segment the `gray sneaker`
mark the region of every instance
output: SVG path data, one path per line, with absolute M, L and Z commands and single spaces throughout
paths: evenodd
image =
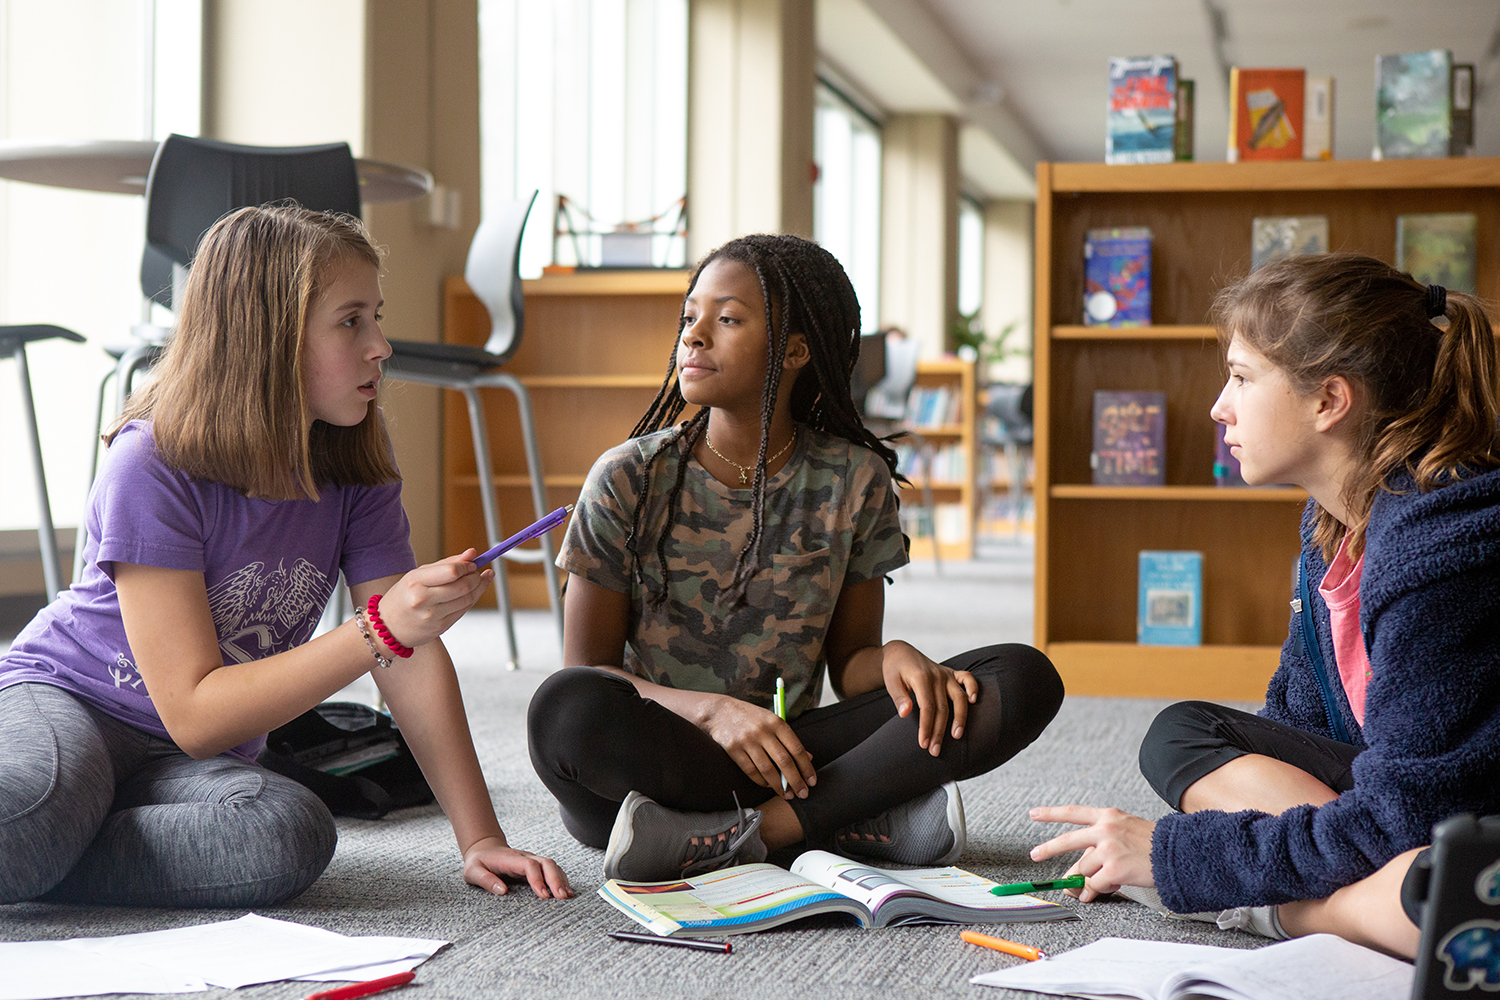
M 696 813 L 671 810 L 632 790 L 620 806 L 604 858 L 604 877 L 629 881 L 662 881 L 702 874 L 735 864 L 763 862 L 768 852 L 757 831 L 763 816 L 758 810 L 739 809 L 708 813 Z
M 950 782 L 930 792 L 895 807 L 871 819 L 857 822 L 841 829 L 834 836 L 838 853 L 861 860 L 908 865 L 933 866 L 948 866 L 960 857 L 966 845 L 966 832 L 963 808 L 957 784 Z

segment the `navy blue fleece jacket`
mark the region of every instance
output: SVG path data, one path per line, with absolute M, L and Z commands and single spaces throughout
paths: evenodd
M 1321 898 L 1376 871 L 1398 853 L 1429 843 L 1432 825 L 1455 812 L 1500 813 L 1500 471 L 1493 471 L 1425 493 L 1379 493 L 1371 509 L 1360 592 L 1360 622 L 1372 668 L 1363 727 L 1353 719 L 1334 662 L 1328 610 L 1316 588 L 1327 567 L 1310 541 L 1312 503 L 1303 519 L 1302 536 L 1309 571 L 1310 609 L 1330 686 L 1351 742 L 1361 749 L 1353 764 L 1354 787 L 1326 805 L 1297 807 L 1277 816 L 1258 812 L 1173 814 L 1157 822 L 1152 847 L 1153 874 L 1163 902 L 1178 913 Z M 1261 716 L 1335 739 L 1311 662 L 1303 650 L 1296 611 Z

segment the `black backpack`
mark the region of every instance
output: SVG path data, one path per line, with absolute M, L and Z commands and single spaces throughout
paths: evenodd
M 257 762 L 268 769 L 299 782 L 314 791 L 335 815 L 366 819 L 377 819 L 393 809 L 429 804 L 435 798 L 399 729 L 389 715 L 361 703 L 327 701 L 271 732 Z

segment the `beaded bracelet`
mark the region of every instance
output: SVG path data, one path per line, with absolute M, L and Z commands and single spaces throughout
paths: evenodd
M 382 656 L 374 642 L 372 636 L 365 619 L 364 609 L 356 608 L 354 614 L 357 625 L 364 639 L 379 667 L 387 669 L 392 665 L 392 659 Z
M 379 615 L 378 606 L 383 595 L 375 594 L 369 599 L 365 610 L 371 626 L 384 642 L 387 647 L 397 656 L 403 658 L 409 658 L 413 653 L 413 649 L 402 644 L 396 639 L 385 625 Z

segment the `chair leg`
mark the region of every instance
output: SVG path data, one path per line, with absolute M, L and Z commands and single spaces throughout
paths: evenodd
M 1021 536 L 1021 523 L 1024 500 L 1024 466 L 1021 460 L 1019 445 L 1014 441 L 1007 441 L 1005 448 L 1006 459 L 1008 463 L 1010 480 L 1009 490 L 1013 520 L 1013 538 L 1019 540 Z
M 535 515 L 538 520 L 549 513 L 545 489 L 545 482 L 535 424 L 534 414 L 527 389 L 519 380 L 508 374 L 490 375 L 492 381 L 501 384 L 516 396 L 522 430 Z M 563 633 L 563 617 L 560 599 L 560 583 L 555 563 L 556 555 L 552 534 L 548 532 L 539 539 L 542 556 L 541 560 L 551 608 L 561 644 Z
M 493 478 L 493 467 L 484 412 L 478 390 L 471 385 L 459 388 L 466 401 L 474 448 L 484 522 L 489 546 L 494 546 L 502 540 L 501 529 Z M 508 655 L 506 670 L 519 670 L 519 657 L 504 559 L 497 559 L 490 564 L 494 568 L 497 600 L 501 614 Z
M 90 451 L 90 458 L 85 479 L 85 488 L 83 509 L 78 521 L 75 538 L 72 580 L 76 582 L 82 578 L 85 545 L 87 541 L 88 500 L 97 471 L 103 425 L 106 393 L 109 380 L 116 376 L 117 368 L 111 368 L 100 380 L 96 402 L 96 413 Z
M 44 470 L 40 441 L 24 345 L 17 344 L 14 354 L 19 375 L 23 416 L 27 424 L 31 461 L 37 493 L 39 542 L 48 602 L 54 599 L 63 589 L 57 546 Z

